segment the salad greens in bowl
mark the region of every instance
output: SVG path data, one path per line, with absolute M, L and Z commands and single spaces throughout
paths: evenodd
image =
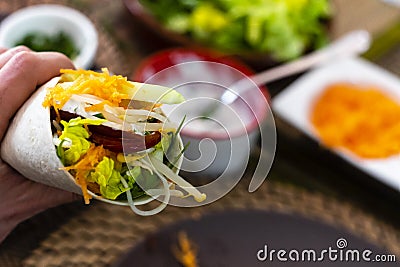
M 236 0 L 148 0 L 129 1 L 124 2 L 139 2 L 131 6 L 131 12 L 134 5 L 137 10 L 141 6 L 144 12 L 155 21 L 151 21 L 148 17 L 144 20 L 151 26 L 160 23 L 169 34 L 179 34 L 203 46 L 216 49 L 225 53 L 241 55 L 252 54 L 268 54 L 272 60 L 279 62 L 290 60 L 298 57 L 307 52 L 323 46 L 328 42 L 328 33 L 327 26 L 332 14 L 332 8 L 329 0 L 256 0 L 252 1 Z

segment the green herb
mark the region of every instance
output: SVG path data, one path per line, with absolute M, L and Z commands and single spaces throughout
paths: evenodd
M 56 147 L 56 153 L 63 165 L 65 165 L 65 154 L 64 150 L 62 146 L 63 144 L 66 140 L 64 139 L 60 142 L 59 146 Z
M 171 141 L 166 153 L 165 152 L 165 157 L 164 161 L 167 166 L 172 169 L 176 168 L 176 165 L 179 160 L 183 155 L 184 152 L 190 144 L 190 142 L 184 145 L 184 146 L 178 154 L 174 154 L 172 153 L 176 153 L 176 143 L 181 130 L 186 119 L 186 114 L 181 121 L 175 132 L 168 133 L 168 135 L 171 135 L 170 138 Z M 170 159 L 173 158 L 172 162 L 168 159 Z
M 34 51 L 40 52 L 43 51 L 54 51 L 62 53 L 69 57 L 70 59 L 74 59 L 78 55 L 79 51 L 70 36 L 64 32 L 60 32 L 54 35 L 46 35 L 41 33 L 35 32 L 31 32 L 33 33 L 29 33 L 16 42 L 15 45 L 23 45 L 28 47 Z
M 104 115 L 101 113 L 97 113 L 99 114 L 95 114 L 94 116 L 101 119 L 105 119 Z
M 173 151 L 175 147 L 175 144 L 177 140 L 177 138 L 183 126 L 183 124 L 186 119 L 186 114 L 181 121 L 178 127 L 175 132 L 176 133 L 167 133 L 172 135 L 171 138 L 170 144 L 168 148 L 166 154 L 168 159 L 170 155 Z
M 183 148 L 175 158 L 173 162 L 172 163 L 168 161 L 166 164 L 168 167 L 172 169 L 176 167 L 176 165 L 181 157 L 182 157 L 184 153 L 190 145 L 190 142 L 189 142 L 185 144 Z

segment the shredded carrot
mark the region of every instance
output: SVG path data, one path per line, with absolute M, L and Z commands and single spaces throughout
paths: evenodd
M 178 233 L 178 238 L 179 248 L 174 247 L 173 250 L 175 256 L 178 261 L 185 267 L 198 267 L 197 258 L 197 250 L 194 245 L 188 237 L 186 232 L 182 231 Z
M 334 148 L 346 148 L 362 158 L 383 158 L 400 153 L 400 103 L 394 101 L 391 97 L 384 94 L 379 88 L 372 86 L 364 86 L 348 83 L 337 83 L 328 86 L 316 101 L 311 112 L 311 121 L 322 141 L 326 146 Z
M 62 108 L 66 102 L 70 99 L 73 94 L 88 94 L 99 97 L 105 100 L 113 106 L 119 106 L 122 100 L 129 98 L 127 94 L 121 91 L 123 88 L 132 87 L 133 85 L 127 81 L 127 78 L 120 75 L 110 75 L 107 69 L 102 69 L 103 73 L 100 73 L 88 70 L 82 70 L 62 69 L 60 72 L 62 73 L 61 78 L 61 82 L 54 87 L 49 89 L 43 103 L 43 107 L 54 107 L 56 110 Z M 64 82 L 71 82 L 66 87 Z
M 85 111 L 89 112 L 92 111 L 100 111 L 104 110 L 104 105 L 106 105 L 106 104 L 110 106 L 114 106 L 113 105 L 110 101 L 105 100 L 105 101 L 100 102 L 102 103 L 95 104 L 85 108 Z
M 82 157 L 78 162 L 71 166 L 65 167 L 63 169 L 68 171 L 71 170 L 75 170 L 76 172 L 75 179 L 77 183 L 81 187 L 83 196 L 84 198 L 85 204 L 89 204 L 91 197 L 88 193 L 87 187 L 86 178 L 90 171 L 95 169 L 95 167 L 109 152 L 101 146 L 96 146 L 92 144 L 88 151 Z

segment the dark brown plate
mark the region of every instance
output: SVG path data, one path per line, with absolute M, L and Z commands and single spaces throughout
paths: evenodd
M 181 266 L 173 256 L 172 247 L 177 245 L 177 236 L 180 231 L 185 231 L 190 239 L 198 248 L 198 259 L 200 267 L 219 266 L 239 267 L 244 266 L 384 266 L 399 266 L 394 262 L 390 263 L 366 262 L 362 260 L 362 252 L 367 249 L 372 251 L 371 258 L 379 254 L 390 254 L 376 245 L 354 235 L 343 229 L 336 228 L 322 222 L 308 219 L 300 216 L 261 211 L 231 211 L 204 216 L 198 220 L 188 220 L 179 222 L 156 233 L 147 237 L 124 256 L 114 267 L 142 266 L 161 267 L 161 266 L 176 267 Z M 317 259 L 323 250 L 329 250 L 329 248 L 338 252 L 332 255 L 338 255 L 336 261 L 330 260 L 327 252 L 322 261 L 309 261 L 297 262 L 289 260 L 285 262 L 279 261 L 276 252 L 282 249 L 289 253 L 292 249 L 301 252 L 305 250 L 314 250 L 318 253 Z M 360 261 L 350 261 L 340 260 L 340 250 L 345 255 L 348 250 L 359 251 Z M 268 245 L 268 251 L 276 250 L 272 262 L 269 258 L 261 262 L 257 257 L 257 253 Z M 337 243 L 339 239 L 345 239 L 347 247 L 339 250 Z M 265 252 L 260 252 L 259 256 L 263 257 Z M 347 258 L 351 260 L 351 256 L 349 252 Z

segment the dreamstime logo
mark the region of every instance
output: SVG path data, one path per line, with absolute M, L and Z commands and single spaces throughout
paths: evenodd
M 192 61 L 172 66 L 157 73 L 146 80 L 146 84 L 157 84 L 172 88 L 182 94 L 186 99 L 183 103 L 176 105 L 162 105 L 163 111 L 171 121 L 177 125 L 185 118 L 181 132 L 181 136 L 184 144 L 188 144 L 184 154 L 183 162 L 176 167 L 189 174 L 201 174 L 213 178 L 211 182 L 197 187 L 199 191 L 207 195 L 207 199 L 199 203 L 190 198 L 170 198 L 168 204 L 183 207 L 191 207 L 203 205 L 216 201 L 231 191 L 244 175 L 250 158 L 254 160 L 251 152 L 257 142 L 261 146 L 257 164 L 253 173 L 249 188 L 249 193 L 255 191 L 267 177 L 274 158 L 276 146 L 276 130 L 273 115 L 268 102 L 261 90 L 243 73 L 227 65 L 208 61 Z M 137 181 L 142 188 L 147 192 L 146 184 Z M 164 127 L 170 127 L 169 123 L 164 123 Z
M 361 250 L 348 248 L 348 241 L 344 238 L 339 238 L 336 242 L 336 247 L 330 247 L 321 250 L 309 249 L 302 249 L 304 250 L 294 249 L 289 250 L 281 249 L 277 250 L 275 249 L 271 249 L 266 245 L 258 251 L 256 255 L 258 260 L 264 262 L 271 262 L 275 261 L 284 262 L 320 262 L 324 261 L 337 262 L 379 262 L 383 263 L 387 262 L 396 262 L 396 256 L 391 254 L 374 254 L 374 252 L 368 249 Z
M 339 238 L 336 243 L 337 248 L 342 249 L 346 248 L 348 245 L 347 240 L 343 238 Z

